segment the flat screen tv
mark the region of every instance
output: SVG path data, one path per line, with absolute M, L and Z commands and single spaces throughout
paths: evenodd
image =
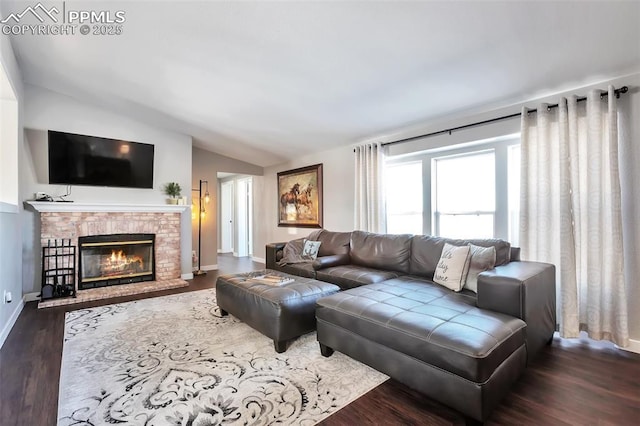
M 81 185 L 140 188 L 153 188 L 154 145 L 134 142 L 60 132 L 49 130 L 48 135 L 49 184 Z

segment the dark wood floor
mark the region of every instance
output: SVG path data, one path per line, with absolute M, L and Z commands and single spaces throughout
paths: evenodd
M 615 349 L 612 345 L 584 340 L 565 340 L 556 337 L 551 346 L 547 347 L 526 371 L 510 393 L 493 413 L 487 424 L 496 425 L 634 425 L 640 423 L 640 356 Z M 56 424 L 58 389 L 62 348 L 64 317 L 65 311 L 214 287 L 218 272 L 211 272 L 205 276 L 196 277 L 189 287 L 143 295 L 125 297 L 70 306 L 38 310 L 35 302 L 26 305 L 0 352 L 0 425 L 19 425 L 40 426 Z M 465 422 L 461 415 L 429 399 L 394 381 L 389 380 L 324 421 L 322 425 L 461 425 Z M 218 262 L 221 274 L 252 270 L 262 266 L 245 259 L 236 259 L 229 256 L 219 256 Z

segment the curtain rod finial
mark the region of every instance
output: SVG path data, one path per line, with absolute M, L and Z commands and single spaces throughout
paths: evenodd
M 628 88 L 627 86 L 624 86 L 619 89 L 615 91 L 616 97 L 618 99 L 620 98 L 620 94 L 622 94 L 627 93 L 629 89 Z

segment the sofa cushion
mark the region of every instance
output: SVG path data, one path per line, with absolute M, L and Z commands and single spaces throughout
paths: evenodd
M 328 256 L 342 254 L 348 254 L 351 236 L 351 232 L 335 232 L 323 230 L 316 236 L 316 240 L 321 242 L 321 244 L 318 256 Z
M 394 272 L 374 269 L 355 265 L 345 265 L 343 266 L 337 266 L 319 270 L 316 271 L 316 279 L 338 285 L 343 289 L 347 289 L 357 287 L 363 285 L 381 282 L 390 279 L 400 276 Z
M 315 259 L 312 263 L 313 269 L 318 270 L 336 266 L 346 265 L 350 264 L 350 258 L 348 254 L 338 254 L 336 255 L 332 255 L 319 257 Z
M 394 234 L 378 234 L 361 231 L 355 231 L 351 233 L 350 251 L 351 261 L 353 264 L 371 268 L 400 272 L 405 274 L 409 273 L 409 260 L 411 253 L 411 246 L 412 236 L 408 234 L 392 235 Z
M 484 383 L 505 359 L 525 344 L 525 324 L 522 320 L 500 313 L 476 308 L 474 297 L 461 293 L 456 293 L 417 277 L 404 276 L 392 280 L 347 290 L 318 300 L 316 314 L 317 320 L 330 323 L 377 343 L 413 357 L 419 360 L 477 383 Z
M 290 274 L 295 275 L 302 277 L 309 278 L 315 278 L 315 270 L 313 269 L 312 262 L 307 262 L 297 263 L 282 265 L 278 265 L 277 270 Z
M 443 248 L 445 243 L 460 246 L 466 245 L 470 243 L 477 246 L 486 247 L 495 247 L 496 251 L 496 266 L 503 265 L 509 263 L 511 254 L 511 247 L 509 242 L 498 239 L 473 239 L 469 240 L 451 239 L 433 236 L 423 235 L 415 235 L 411 240 L 410 274 L 424 277 L 430 280 L 432 279 Z

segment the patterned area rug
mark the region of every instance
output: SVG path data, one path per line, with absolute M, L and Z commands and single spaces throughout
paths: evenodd
M 231 316 L 220 318 L 213 289 L 70 312 L 67 312 L 61 372 L 58 417 L 58 425 L 91 425 L 114 424 L 139 425 L 250 425 L 283 424 L 312 425 L 327 417 L 386 380 L 387 376 L 337 352 L 329 358 L 321 357 L 314 332 L 293 341 L 285 353 L 276 354 L 271 340 Z

